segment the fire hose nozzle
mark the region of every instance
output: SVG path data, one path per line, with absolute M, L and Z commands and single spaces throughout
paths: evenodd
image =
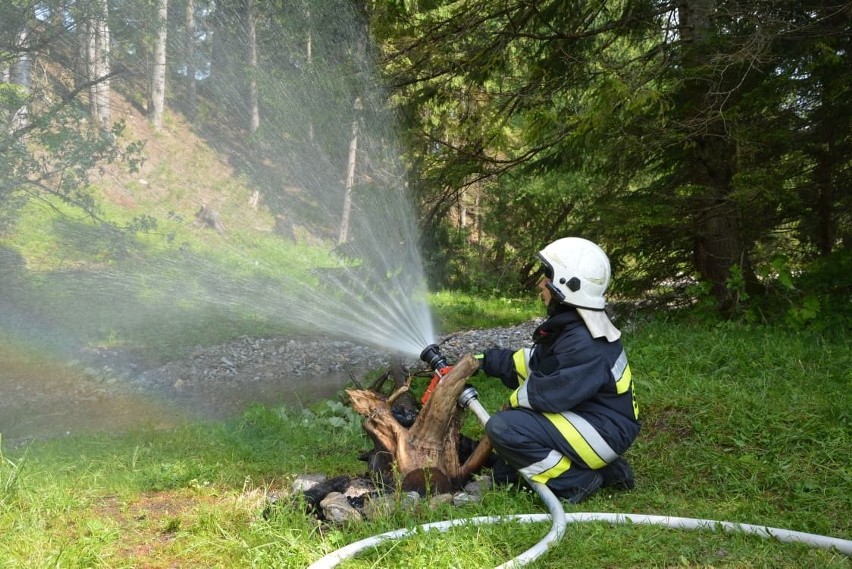
M 430 344 L 421 352 L 420 357 L 421 360 L 428 364 L 433 371 L 438 371 L 449 366 L 447 359 L 440 352 L 439 346 L 436 344 Z
M 447 360 L 441 353 L 437 344 L 430 344 L 420 353 L 420 359 L 428 364 L 433 371 L 435 372 L 431 382 L 427 388 L 421 399 L 421 403 L 425 405 L 434 390 L 440 382 L 443 377 L 452 369 Z

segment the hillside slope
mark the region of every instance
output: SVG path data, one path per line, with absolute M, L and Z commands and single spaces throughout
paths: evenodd
M 219 150 L 215 149 L 207 138 L 179 112 L 167 110 L 162 131 L 155 132 L 141 110 L 119 95 L 113 97 L 114 118 L 123 121 L 126 126 L 124 137 L 128 140 L 138 140 L 144 143 L 144 160 L 137 172 L 133 173 L 118 165 L 112 166 L 92 180 L 102 188 L 105 205 L 116 210 L 123 210 L 123 215 L 152 215 L 158 218 L 177 218 L 193 221 L 201 208 L 207 207 L 220 213 L 224 226 L 237 227 L 252 227 L 262 230 L 271 230 L 273 221 L 270 215 L 252 201 L 253 192 L 233 164 L 233 157 L 226 152 L 227 146 L 234 144 L 221 137 L 217 142 Z M 220 137 L 225 136 L 225 129 L 220 129 Z

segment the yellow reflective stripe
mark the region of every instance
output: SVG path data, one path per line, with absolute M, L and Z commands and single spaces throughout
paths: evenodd
M 558 413 L 543 413 L 556 427 L 569 444 L 585 463 L 592 469 L 598 469 L 605 466 L 609 463 L 601 457 L 583 436 L 577 428 L 564 416 Z
M 513 355 L 513 361 L 516 372 L 521 380 L 524 381 L 529 377 L 528 365 L 531 351 L 529 348 L 525 348 L 516 351 Z
M 616 390 L 619 395 L 626 393 L 630 389 L 632 382 L 632 374 L 629 365 L 624 369 L 622 376 L 616 380 Z
M 526 386 L 526 381 L 529 375 L 528 365 L 531 352 L 530 348 L 524 348 L 513 353 L 513 364 L 519 380 L 520 387 L 513 392 L 509 398 L 510 406 L 514 408 L 521 407 L 530 408 L 529 403 Z
M 616 385 L 617 394 L 623 394 L 630 388 L 631 380 L 631 374 L 627 359 L 626 352 L 622 350 L 622 351 L 611 369 L 611 374 Z
M 619 456 L 609 445 L 603 437 L 593 425 L 580 415 L 570 411 L 567 411 L 560 414 L 566 418 L 582 437 L 593 451 L 607 464 L 614 462 Z
M 571 461 L 566 457 L 557 451 L 553 450 L 544 459 L 519 470 L 521 474 L 526 476 L 535 482 L 544 483 L 559 476 L 571 468 Z
M 564 456 L 563 455 L 558 464 L 549 470 L 540 474 L 529 477 L 533 482 L 546 483 L 550 480 L 556 478 L 571 468 L 571 460 Z
M 528 390 L 528 382 L 523 382 L 521 386 L 512 393 L 510 397 L 510 404 L 514 407 L 532 408 L 529 401 Z

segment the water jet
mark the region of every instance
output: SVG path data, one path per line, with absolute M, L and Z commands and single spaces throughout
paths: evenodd
M 80 361 L 93 349 L 144 353 L 150 366 L 187 356 L 198 346 L 228 342 L 241 335 L 311 337 L 327 341 L 347 341 L 392 355 L 417 356 L 436 336 L 431 317 L 415 206 L 409 193 L 396 130 L 399 125 L 376 73 L 363 14 L 347 0 L 330 0 L 287 18 L 270 18 L 260 30 L 256 80 L 261 111 L 258 128 L 247 134 L 238 120 L 246 102 L 243 66 L 223 55 L 245 53 L 239 16 L 225 11 L 200 15 L 210 18 L 199 41 L 215 37 L 217 51 L 196 75 L 204 113 L 184 114 L 179 83 L 174 83 L 166 124 L 170 136 L 149 136 L 146 161 L 138 175 L 114 182 L 114 172 L 95 180 L 109 223 L 94 221 L 64 207 L 44 208 L 34 201 L 21 211 L 20 227 L 41 227 L 51 235 L 43 242 L 28 236 L 3 241 L 0 258 L 0 336 L 9 344 L 22 344 L 55 363 Z M 144 134 L 147 124 L 132 102 L 124 99 L 115 106 L 131 118 L 137 134 Z M 298 47 L 310 35 L 310 54 Z M 199 211 L 207 223 L 196 222 Z M 117 230 L 131 224 L 135 231 Z

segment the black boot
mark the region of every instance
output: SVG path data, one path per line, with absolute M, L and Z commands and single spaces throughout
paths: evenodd
M 622 457 L 620 457 L 599 471 L 603 477 L 603 487 L 609 487 L 621 489 L 632 490 L 635 486 L 635 482 L 632 470 L 628 462 Z
M 583 501 L 592 495 L 603 486 L 603 476 L 598 472 L 592 470 L 592 478 L 582 487 L 578 487 L 572 488 L 558 492 L 555 492 L 558 497 L 566 499 L 573 504 L 577 504 Z
M 518 473 L 514 468 L 507 464 L 502 457 L 497 456 L 497 458 L 491 466 L 492 470 L 492 477 L 495 483 L 501 485 L 511 485 L 516 483 L 521 479 Z

